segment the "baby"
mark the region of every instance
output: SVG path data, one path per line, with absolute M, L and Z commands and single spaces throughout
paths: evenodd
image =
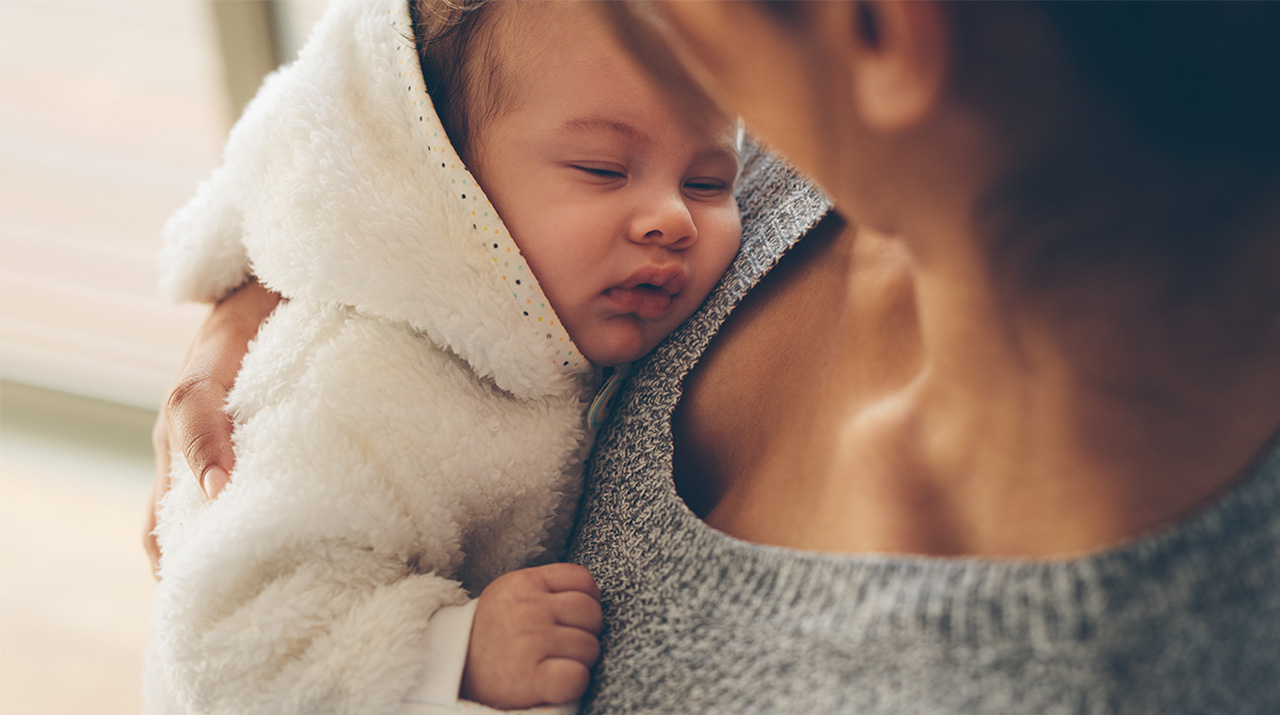
M 738 172 L 736 125 L 725 117 L 697 125 L 675 110 L 584 2 L 421 3 L 416 25 L 404 0 L 334 0 L 297 61 L 269 78 L 230 135 L 223 165 L 166 227 L 163 288 L 176 299 L 216 301 L 253 275 L 285 297 L 246 356 L 229 401 L 238 459 L 231 486 L 207 503 L 191 473 L 175 473 L 156 528 L 163 555 L 154 605 L 146 681 L 149 712 L 300 713 L 427 712 L 460 696 L 505 709 L 568 702 L 580 697 L 598 650 L 599 604 L 592 578 L 577 566 L 554 563 L 570 525 L 591 436 L 600 366 L 621 366 L 649 352 L 699 306 L 738 250 L 741 228 L 732 189 Z

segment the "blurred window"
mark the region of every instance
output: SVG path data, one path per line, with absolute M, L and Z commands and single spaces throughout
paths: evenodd
M 160 226 L 215 166 L 238 101 L 227 95 L 246 56 L 291 57 L 322 9 L 323 2 L 220 0 L 0 0 L 0 378 L 131 405 L 155 407 L 163 396 L 205 308 L 167 305 L 155 293 Z M 221 21 L 229 8 L 251 16 L 254 7 L 263 20 Z M 257 76 L 238 81 L 257 85 Z

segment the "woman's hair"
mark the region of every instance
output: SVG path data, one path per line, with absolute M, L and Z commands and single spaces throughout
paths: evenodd
M 1275 233 L 1280 194 L 1280 93 L 1275 90 L 1275 74 L 1280 65 L 1280 3 L 1224 2 L 1047 2 L 1039 3 L 958 3 L 948 7 L 957 28 L 951 89 L 957 100 L 987 117 L 1006 146 L 1006 171 L 979 206 L 994 265 L 1015 291 L 1032 297 L 1086 284 L 1092 277 L 1150 275 L 1160 287 L 1151 298 L 1160 308 L 1202 306 L 1235 313 L 1226 319 L 1250 322 L 1273 320 L 1280 307 L 1280 237 Z
M 465 161 L 471 162 L 475 144 L 475 133 L 480 123 L 493 117 L 510 100 L 511 86 L 508 76 L 510 68 L 504 66 L 493 42 L 493 28 L 498 19 L 493 0 L 410 0 L 410 11 L 414 29 L 414 38 L 426 87 L 443 126 L 455 149 Z
M 1014 292 L 1033 299 L 1100 278 L 1150 275 L 1160 286 L 1152 300 L 1193 303 L 1202 297 L 1228 297 L 1256 318 L 1280 314 L 1280 240 L 1273 227 L 1280 219 L 1280 93 L 1274 89 L 1280 61 L 1280 2 L 956 2 L 944 4 L 955 29 L 948 89 L 954 101 L 981 116 L 991 126 L 1005 170 L 978 206 L 995 274 Z M 661 80 L 674 87 L 685 108 L 705 107 L 688 75 L 664 46 L 667 39 L 646 3 L 606 3 L 607 13 L 621 38 Z M 752 5 L 799 42 L 804 42 L 811 17 L 806 4 L 782 0 L 758 0 Z M 873 22 L 875 13 L 862 6 L 862 19 Z

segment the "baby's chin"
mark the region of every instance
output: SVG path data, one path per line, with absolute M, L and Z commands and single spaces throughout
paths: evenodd
M 623 365 L 637 360 L 651 352 L 666 335 L 659 327 L 630 316 L 620 316 L 590 328 L 583 334 L 574 335 L 579 331 L 569 330 L 571 337 L 585 358 L 594 365 L 602 367 Z

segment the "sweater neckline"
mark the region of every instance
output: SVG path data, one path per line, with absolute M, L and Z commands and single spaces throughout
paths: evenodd
M 669 341 L 639 368 L 633 388 L 656 389 L 660 403 L 652 405 L 662 451 L 648 470 L 651 493 L 636 516 L 655 527 L 637 533 L 637 570 L 656 589 L 670 593 L 673 606 L 716 618 L 772 621 L 788 628 L 840 630 L 842 637 L 873 637 L 884 629 L 932 630 L 946 635 L 1015 633 L 1046 643 L 1091 632 L 1110 614 L 1133 608 L 1177 608 L 1172 599 L 1143 600 L 1139 595 L 1163 593 L 1159 582 L 1186 579 L 1188 573 L 1209 585 L 1239 566 L 1218 556 L 1225 548 L 1240 557 L 1252 549 L 1274 549 L 1280 509 L 1280 434 L 1271 442 L 1238 481 L 1195 513 L 1113 546 L 1079 556 L 1043 559 L 1018 559 L 805 551 L 744 541 L 710 527 L 688 508 L 674 486 L 672 415 L 684 382 L 736 304 L 827 211 L 828 201 L 779 162 L 763 154 L 755 158 L 756 184 L 783 187 L 784 196 L 771 195 L 754 221 L 765 228 L 744 249 L 718 292 L 681 332 L 697 339 Z M 670 558 L 669 547 L 680 543 L 682 558 Z M 742 593 L 743 583 L 755 584 L 751 593 Z M 745 215 L 752 199 L 743 197 Z M 795 210 L 807 202 L 809 210 Z
M 1133 608 L 1178 610 L 1173 599 L 1162 600 L 1161 582 L 1185 581 L 1189 575 L 1205 585 L 1239 580 L 1241 562 L 1220 558 L 1226 552 L 1248 565 L 1250 552 L 1275 553 L 1280 499 L 1280 442 L 1273 442 L 1240 480 L 1199 512 L 1108 548 L 1075 557 L 1028 559 L 805 551 L 744 541 L 710 527 L 691 511 L 675 491 L 670 469 L 663 470 L 660 494 L 653 507 L 662 526 L 648 534 L 642 569 L 659 585 L 681 595 L 689 609 L 755 621 L 794 622 L 871 637 L 883 628 L 952 631 L 962 625 L 988 634 L 1029 633 L 1048 640 L 1073 639 L 1100 626 L 1108 615 Z M 684 558 L 675 561 L 664 557 L 669 543 L 682 543 Z M 1134 602 L 1134 593 L 1154 596 L 1156 600 Z M 755 584 L 751 595 L 739 593 L 744 583 Z M 857 584 L 855 589 L 831 588 L 837 584 Z

